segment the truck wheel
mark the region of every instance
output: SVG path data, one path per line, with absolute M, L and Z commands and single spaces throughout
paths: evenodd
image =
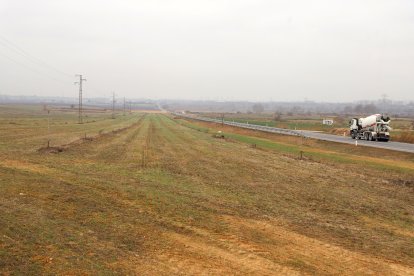
M 354 139 L 356 138 L 355 132 L 353 130 L 351 133 L 351 138 Z

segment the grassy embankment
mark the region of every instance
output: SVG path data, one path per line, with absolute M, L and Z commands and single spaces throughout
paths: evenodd
M 356 147 L 352 145 L 347 145 L 323 141 L 319 141 L 310 139 L 273 134 L 227 126 L 223 126 L 219 124 L 201 122 L 191 120 L 191 121 L 179 119 L 178 121 L 183 125 L 193 129 L 207 133 L 213 134 L 220 130 L 225 131 L 224 136 L 231 140 L 247 143 L 253 146 L 264 149 L 273 149 L 283 153 L 289 154 L 294 157 L 299 157 L 301 151 L 304 156 L 314 160 L 337 161 L 337 163 L 348 163 L 356 165 L 360 167 L 370 166 L 386 170 L 409 171 L 414 168 L 414 155 L 409 153 L 404 153 L 386 150 L 361 147 Z
M 334 120 L 334 125 L 330 126 L 326 125 L 322 125 L 323 116 L 311 115 L 294 115 L 290 116 L 286 115 L 281 115 L 280 119 L 276 120 L 274 119 L 273 114 L 266 114 L 268 113 L 259 114 L 227 113 L 225 116 L 225 120 L 230 121 L 275 127 L 282 128 L 303 130 L 320 131 L 339 135 L 343 135 L 344 131 L 348 135 L 348 122 L 350 118 L 346 118 L 337 116 L 326 117 Z M 392 118 L 391 125 L 393 129 L 391 135 L 393 141 L 412 143 L 414 143 L 414 139 L 413 118 Z M 222 114 L 214 113 L 205 113 L 203 116 L 220 119 Z

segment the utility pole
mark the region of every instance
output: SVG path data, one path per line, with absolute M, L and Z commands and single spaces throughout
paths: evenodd
M 113 92 L 112 108 L 112 119 L 115 119 L 115 92 Z
M 81 124 L 83 123 L 82 112 L 83 112 L 82 108 L 82 82 L 87 80 L 83 78 L 82 75 L 78 74 L 77 73 L 76 77 L 79 77 L 79 81 L 77 82 L 75 82 L 75 84 L 79 84 L 79 109 L 78 113 L 79 113 L 78 123 Z
M 123 116 L 127 115 L 125 114 L 126 108 L 125 96 L 123 99 Z
M 50 110 L 47 110 L 48 116 L 48 128 L 47 133 L 48 139 L 47 146 L 49 149 L 50 145 Z

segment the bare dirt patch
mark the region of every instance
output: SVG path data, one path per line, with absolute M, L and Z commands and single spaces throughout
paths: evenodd
M 271 244 L 278 244 L 281 246 L 272 247 L 263 242 L 261 245 L 272 257 L 284 263 L 293 265 L 303 269 L 308 272 L 317 271 L 323 271 L 328 274 L 334 274 L 340 271 L 342 275 L 369 274 L 405 275 L 414 274 L 414 268 L 393 263 L 386 260 L 373 257 L 356 252 L 351 251 L 342 247 L 324 242 L 290 231 L 280 225 L 280 222 L 274 221 L 263 221 L 244 219 L 240 219 L 232 217 L 223 218 L 230 224 L 232 228 L 244 233 L 258 232 L 272 241 Z M 256 243 L 255 246 L 261 246 Z
M 41 153 L 51 153 L 55 154 L 63 152 L 66 149 L 63 147 L 54 146 L 50 147 L 43 147 L 38 149 L 38 152 Z

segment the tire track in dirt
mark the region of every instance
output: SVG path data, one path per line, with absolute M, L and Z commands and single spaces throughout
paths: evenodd
M 121 161 L 125 159 L 127 155 L 133 145 L 134 140 L 144 131 L 143 126 L 145 126 L 146 121 L 146 117 L 144 114 L 137 122 L 128 128 L 123 131 L 118 133 L 114 133 L 110 135 L 101 137 L 101 139 L 97 139 L 94 143 L 89 143 L 90 149 L 87 151 L 91 153 L 90 158 L 94 158 L 99 159 L 106 161 Z
M 240 145 L 235 145 L 219 139 L 214 139 L 208 134 L 193 130 L 179 124 L 164 115 L 157 123 L 161 133 L 158 136 L 159 142 L 162 146 L 158 149 L 162 158 L 164 168 L 173 172 L 190 175 L 208 177 L 209 173 L 203 170 L 193 170 L 204 167 L 209 168 L 219 168 L 226 164 L 226 166 L 249 166 L 245 163 L 248 159 L 241 160 L 233 156 L 235 148 L 239 149 Z M 196 168 L 192 167 L 195 163 L 200 164 Z M 216 171 L 209 175 L 218 174 Z M 231 168 L 227 171 L 231 172 Z
M 203 150 L 201 148 L 195 149 L 196 145 L 200 143 L 200 140 L 193 136 L 187 137 L 188 133 L 179 129 L 175 128 L 176 124 L 172 125 L 165 122 L 165 116 L 157 117 L 154 121 L 154 128 L 155 128 L 153 137 L 154 143 L 158 145 L 157 150 L 154 154 L 154 158 L 158 160 L 159 165 L 168 170 L 175 173 L 187 173 L 188 163 L 197 157 L 198 158 L 197 162 L 202 162 L 205 157 Z
M 169 269 L 175 272 L 185 272 L 185 274 L 196 275 L 211 274 L 211 272 L 238 274 L 265 275 L 309 275 L 313 274 L 326 275 L 338 274 L 343 275 L 414 275 L 414 268 L 394 263 L 387 260 L 363 254 L 296 233 L 283 227 L 280 222 L 262 221 L 225 216 L 220 219 L 229 225 L 229 231 L 225 234 L 220 234 L 191 226 L 186 228 L 194 233 L 193 235 L 174 233 L 167 233 L 166 237 L 176 243 L 176 251 L 162 254 L 158 258 L 160 262 L 168 264 Z M 251 233 L 259 233 L 266 238 L 255 242 L 250 238 Z M 199 265 L 199 259 L 203 259 L 203 265 Z
M 288 230 L 280 225 L 280 222 L 262 221 L 247 219 L 239 219 L 232 217 L 224 217 L 224 219 L 234 230 L 247 229 L 250 231 L 258 231 L 271 239 L 277 240 L 281 240 L 285 243 L 274 257 L 281 259 L 288 257 L 292 258 L 293 256 L 301 258 L 305 261 L 313 264 L 319 271 L 323 271 L 327 274 L 334 274 L 339 272 L 344 275 L 375 275 L 414 275 L 414 268 L 394 263 L 387 260 L 355 252 L 336 245 L 331 244 Z
M 166 143 L 169 148 L 165 149 L 165 157 L 171 151 L 175 153 L 171 156 L 170 166 L 166 165 L 166 168 L 176 172 L 178 167 L 191 169 L 182 169 L 177 171 L 183 173 L 211 181 L 216 182 L 219 175 L 222 181 L 241 182 L 252 181 L 256 181 L 263 178 L 263 167 L 269 167 L 268 163 L 257 163 L 252 156 L 260 155 L 261 158 L 268 157 L 273 160 L 281 158 L 270 151 L 261 151 L 255 150 L 245 144 L 213 138 L 209 134 L 202 132 L 184 126 L 169 118 L 165 117 L 174 124 L 163 124 L 163 128 L 169 131 L 170 135 L 175 137 L 180 142 L 170 140 Z M 241 177 L 236 173 L 240 167 L 250 172 L 249 179 L 238 179 Z M 200 166 L 190 166 L 195 162 Z M 270 166 L 274 171 L 274 161 Z M 179 166 L 175 166 L 175 164 L 183 164 Z M 221 173 L 226 170 L 226 173 Z M 279 176 L 283 177 L 283 174 Z
M 251 251 L 243 250 L 239 245 L 231 245 L 235 248 L 228 249 L 224 249 L 214 245 L 210 242 L 180 234 L 172 233 L 169 237 L 176 242 L 183 245 L 188 255 L 195 254 L 201 255 L 208 265 L 217 269 L 231 267 L 232 274 L 270 275 L 304 275 L 299 272 L 287 266 L 284 266 L 260 256 Z M 183 256 L 177 256 L 177 257 L 169 258 L 168 262 L 174 264 L 180 271 L 191 271 L 191 268 L 196 260 L 187 259 Z M 208 273 L 209 269 L 205 269 L 204 271 L 195 271 L 194 275 Z M 248 252 L 248 254 L 240 254 L 244 252 Z
M 142 163 L 144 152 L 148 142 L 148 136 L 151 130 L 151 115 L 146 114 L 142 121 L 142 123 L 138 129 L 128 137 L 125 141 L 125 147 L 123 151 L 123 155 L 122 162 L 128 163 L 130 167 L 142 167 Z

